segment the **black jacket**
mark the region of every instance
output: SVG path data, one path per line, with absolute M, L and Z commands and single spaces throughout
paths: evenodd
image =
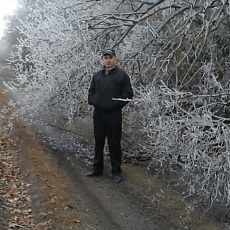
M 125 71 L 117 67 L 116 67 L 109 71 L 108 75 L 105 74 L 105 70 L 102 70 L 98 72 L 93 76 L 90 87 L 88 97 L 88 103 L 96 108 L 98 108 L 106 112 L 114 111 L 123 107 L 127 104 L 127 102 L 111 100 L 114 98 L 132 99 L 133 95 L 133 92 L 130 81 L 130 78 Z

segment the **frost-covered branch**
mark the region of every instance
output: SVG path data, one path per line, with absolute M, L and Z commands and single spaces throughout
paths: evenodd
M 135 156 L 147 155 L 152 159 L 151 166 L 158 165 L 162 171 L 166 168 L 174 171 L 174 164 L 179 164 L 181 168 L 180 182 L 185 185 L 190 194 L 197 194 L 203 199 L 209 199 L 211 203 L 217 201 L 229 203 L 230 199 L 229 192 L 229 114 L 229 87 L 230 51 L 229 47 L 230 21 L 230 13 L 229 0 L 221 1 L 207 0 L 202 1 L 190 0 L 167 0 L 149 1 L 135 0 L 131 1 L 117 0 L 86 0 L 55 0 L 51 1 L 39 0 L 34 3 L 29 0 L 27 6 L 28 20 L 23 21 L 19 29 L 22 36 L 17 47 L 17 51 L 11 56 L 11 65 L 15 68 L 16 79 L 13 85 L 23 100 L 21 107 L 22 112 L 33 122 L 43 120 L 54 125 L 55 122 L 64 126 L 70 123 L 79 116 L 84 116 L 92 110 L 87 104 L 87 95 L 90 81 L 93 74 L 102 67 L 100 61 L 101 51 L 106 47 L 114 47 L 117 52 L 119 63 L 131 76 L 135 93 L 135 97 L 129 104 L 126 111 L 126 120 L 128 127 L 126 131 L 131 147 L 138 151 L 133 151 Z

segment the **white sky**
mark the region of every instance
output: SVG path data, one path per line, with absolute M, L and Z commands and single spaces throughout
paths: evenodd
M 5 24 L 5 22 L 4 17 L 13 13 L 16 8 L 17 8 L 18 4 L 18 0 L 0 0 L 0 39 L 3 35 Z

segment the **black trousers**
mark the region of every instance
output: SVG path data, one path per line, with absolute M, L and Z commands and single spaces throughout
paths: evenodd
M 102 172 L 104 168 L 104 149 L 106 137 L 107 137 L 110 156 L 112 171 L 111 169 L 112 174 L 119 173 L 121 172 L 121 165 L 122 157 L 121 144 L 122 122 L 122 115 L 121 110 L 117 110 L 112 112 L 104 112 L 99 109 L 95 108 L 93 117 L 94 125 L 95 147 L 94 167 L 94 171 L 98 172 Z

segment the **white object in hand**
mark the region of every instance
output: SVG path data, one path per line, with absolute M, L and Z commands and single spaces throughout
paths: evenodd
M 132 100 L 127 98 L 126 99 L 120 98 L 119 98 L 112 98 L 112 100 L 121 101 L 130 102 Z

